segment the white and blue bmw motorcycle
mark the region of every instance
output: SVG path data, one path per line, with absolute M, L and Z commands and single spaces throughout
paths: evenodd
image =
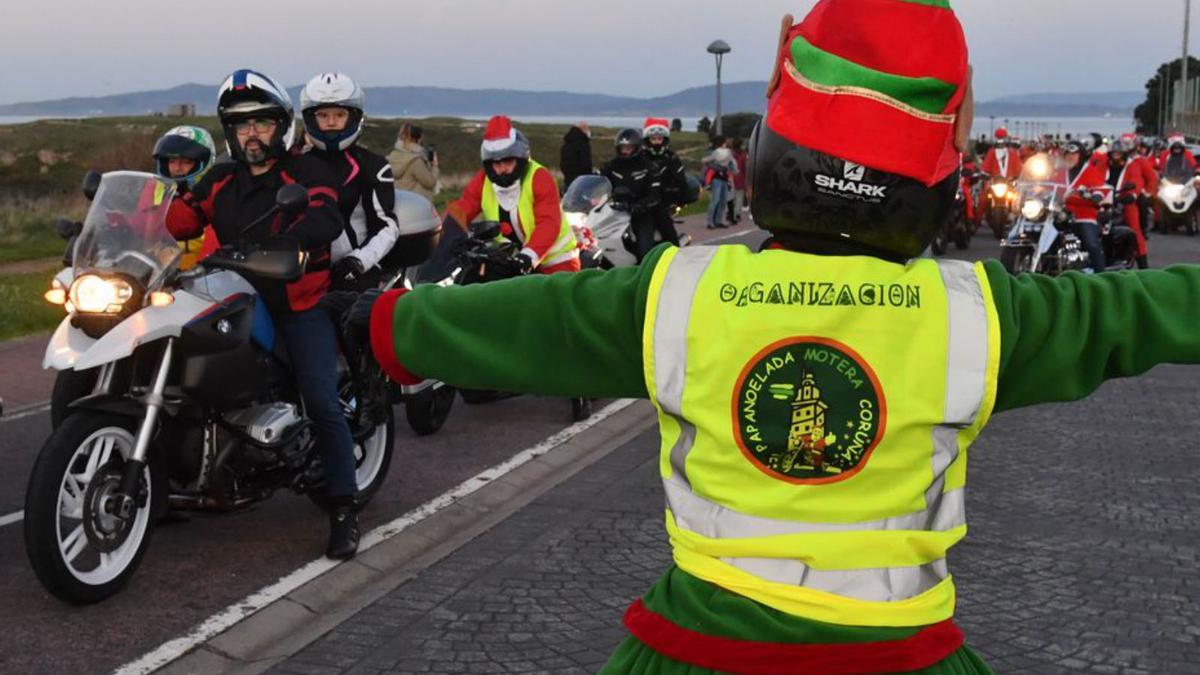
M 43 361 L 46 368 L 97 372 L 94 390 L 70 403 L 70 411 L 43 444 L 28 483 L 23 531 L 28 555 L 39 581 L 56 596 L 71 603 L 94 603 L 115 594 L 133 574 L 150 542 L 156 519 L 168 508 L 230 512 L 264 499 L 282 487 L 306 494 L 323 507 L 323 474 L 314 444 L 314 436 L 271 319 L 249 278 L 293 280 L 302 275 L 307 259 L 293 240 L 281 239 L 269 246 L 221 249 L 190 270 L 179 271 L 179 246 L 164 224 L 174 184 L 147 172 L 107 172 L 91 190 L 92 204 L 74 244 L 72 265 L 57 275 L 46 298 L 64 305 L 68 313 L 51 338 Z M 391 462 L 393 443 L 392 411 L 380 372 L 347 335 L 339 359 L 341 401 L 354 438 L 360 503 L 366 504 L 381 486 Z M 307 205 L 307 193 L 298 185 L 281 188 L 276 209 L 296 214 Z

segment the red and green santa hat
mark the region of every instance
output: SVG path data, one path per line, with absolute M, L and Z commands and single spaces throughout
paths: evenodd
M 644 122 L 643 129 L 643 136 L 646 137 L 656 134 L 666 137 L 670 137 L 670 124 L 666 118 L 647 117 Z
M 967 134 L 959 134 L 959 110 L 962 105 L 969 134 L 970 84 L 967 49 L 963 31 L 947 0 L 820 0 L 800 24 L 794 25 L 785 17 L 776 69 L 769 86 L 766 124 L 776 133 L 798 145 L 882 171 L 906 176 L 932 186 L 960 166 L 956 135 L 964 142 Z

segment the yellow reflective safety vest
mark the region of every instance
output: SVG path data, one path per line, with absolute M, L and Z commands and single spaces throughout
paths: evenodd
M 203 236 L 178 242 L 178 246 L 181 250 L 180 265 L 180 270 L 187 270 L 195 266 L 200 252 L 202 250 L 204 238 Z M 154 186 L 153 200 L 153 204 L 157 205 L 161 204 L 166 192 L 166 187 L 164 183 L 156 182 Z
M 964 498 L 967 448 L 988 420 L 995 398 L 1000 342 L 997 314 L 982 264 L 920 259 L 903 266 L 868 257 L 829 257 L 774 250 L 755 253 L 742 246 L 671 248 L 659 259 L 649 288 L 643 339 L 644 375 L 661 427 L 660 469 L 667 498 L 666 523 L 676 564 L 688 573 L 782 611 L 824 622 L 868 626 L 921 626 L 945 620 L 953 614 L 955 594 L 944 556 L 966 533 Z
M 530 159 L 525 173 L 521 180 L 521 188 L 518 205 L 517 224 L 514 230 L 522 246 L 526 246 L 533 233 L 535 224 L 534 205 L 533 177 L 536 171 L 545 170 L 543 166 Z M 578 257 L 578 243 L 573 231 L 566 219 L 565 215 L 561 215 L 560 229 L 558 237 L 548 252 L 536 265 L 543 266 L 555 265 Z M 481 212 L 484 219 L 498 222 L 500 209 L 491 180 L 485 177 L 481 200 Z

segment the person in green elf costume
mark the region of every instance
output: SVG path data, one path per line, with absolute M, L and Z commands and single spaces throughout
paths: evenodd
M 736 245 L 655 248 L 638 268 L 525 278 L 473 287 L 425 287 L 364 298 L 351 312 L 350 323 L 366 331 L 380 365 L 394 378 L 433 377 L 457 386 L 572 396 L 649 398 L 658 410 L 661 436 L 660 469 L 666 497 L 665 524 L 674 557 L 670 569 L 624 616 L 630 635 L 614 653 L 602 673 L 984 673 L 989 669 L 967 646 L 953 619 L 955 592 L 945 555 L 965 534 L 966 451 L 993 413 L 1046 402 L 1083 399 L 1106 379 L 1140 374 L 1158 363 L 1200 363 L 1200 338 L 1192 320 L 1200 310 L 1200 266 L 1096 275 L 1009 276 L 998 262 L 969 263 L 920 257 L 955 201 L 961 152 L 966 149 L 974 107 L 963 31 L 946 0 L 821 0 L 799 25 L 785 16 L 766 114 L 751 140 L 748 189 L 755 222 L 773 235 L 760 251 Z

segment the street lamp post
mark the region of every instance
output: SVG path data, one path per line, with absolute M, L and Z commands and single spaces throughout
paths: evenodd
M 731 47 L 725 41 L 717 39 L 713 41 L 707 48 L 707 52 L 713 54 L 715 58 L 716 68 L 716 113 L 714 130 L 714 134 L 718 136 L 722 134 L 721 112 L 721 68 L 724 55 L 731 51 Z
M 1188 46 L 1190 15 L 1190 0 L 1185 0 L 1183 30 L 1183 38 L 1179 100 L 1176 107 L 1177 109 L 1176 126 L 1182 125 L 1182 118 L 1190 103 L 1188 87 Z

